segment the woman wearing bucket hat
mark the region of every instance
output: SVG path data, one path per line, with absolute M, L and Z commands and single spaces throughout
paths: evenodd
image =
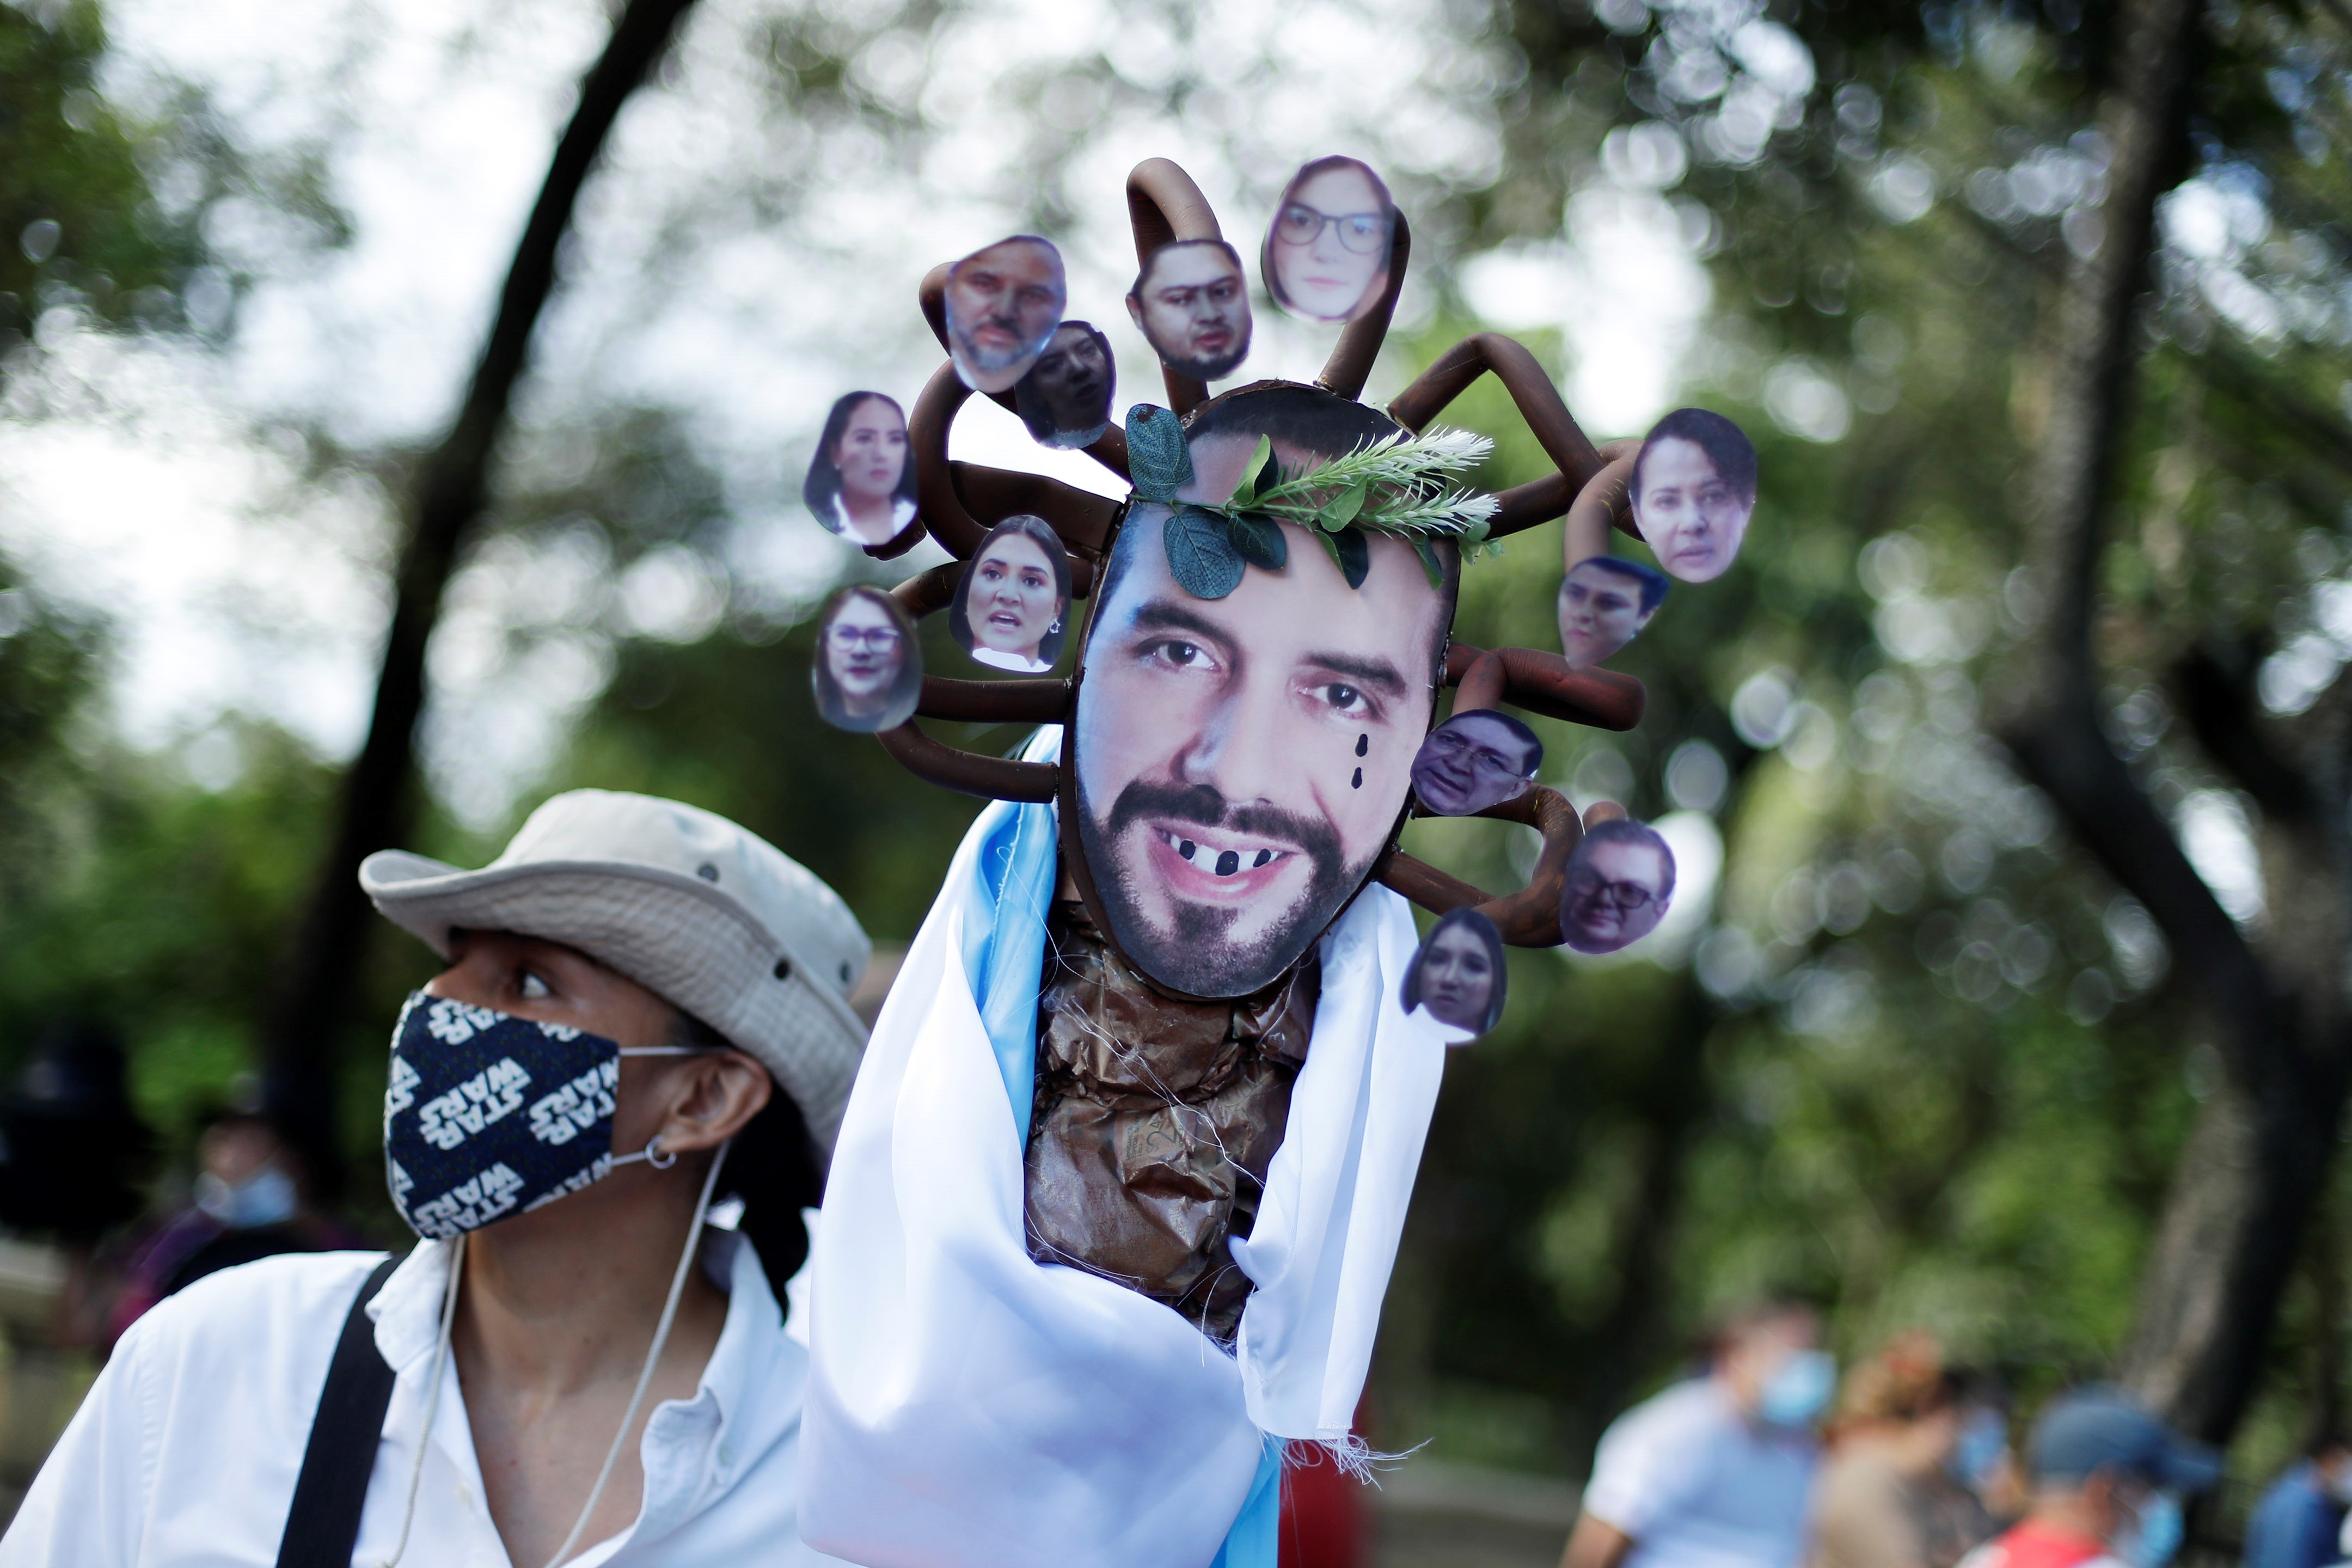
M 448 966 L 402 1010 L 384 1100 L 387 1176 L 395 1205 L 425 1239 L 402 1260 L 343 1252 L 273 1259 L 213 1275 L 159 1307 L 126 1335 L 0 1542 L 0 1564 L 564 1563 L 824 1563 L 799 1539 L 797 1470 L 805 1349 L 786 1332 L 780 1287 L 806 1256 L 799 1208 L 814 1201 L 866 1034 L 846 999 L 870 952 L 856 918 L 824 882 L 760 838 L 712 814 L 652 797 L 581 790 L 547 802 L 491 865 L 471 872 L 398 851 L 371 856 L 360 878 L 380 910 L 443 955 Z M 713 1203 L 741 1199 L 735 1232 L 703 1229 Z

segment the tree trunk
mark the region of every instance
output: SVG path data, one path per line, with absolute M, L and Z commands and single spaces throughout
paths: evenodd
M 577 199 L 623 105 L 648 74 L 692 0 L 629 0 L 601 56 L 583 79 L 577 108 L 565 129 L 509 267 L 496 314 L 460 411 L 446 437 L 416 470 L 408 507 L 410 528 L 395 570 L 394 605 L 367 740 L 342 781 L 334 834 L 293 943 L 289 969 L 267 1026 L 265 1101 L 299 1144 L 318 1179 L 331 1187 L 341 1174 L 335 1129 L 339 1047 L 371 933 L 371 910 L 355 879 L 365 855 L 401 843 L 413 822 L 415 731 L 424 700 L 425 654 L 449 577 L 487 505 L 488 473 L 535 327 L 555 283 L 558 247 L 571 224 Z
M 2194 0 L 2126 0 L 2116 18 L 2116 66 L 2098 114 L 2112 153 L 2104 245 L 2069 270 L 2054 300 L 2049 346 L 2047 413 L 2035 469 L 2028 556 L 2051 606 L 2015 681 L 2005 682 L 1995 726 L 2024 773 L 2047 791 L 2084 847 L 2150 911 L 2171 944 L 2177 979 L 2205 1008 L 2227 1071 L 2185 1147 L 2142 1284 L 2137 1321 L 2119 1370 L 2125 1382 L 2176 1424 L 2211 1440 L 2225 1440 L 2246 1410 L 2328 1159 L 2345 1089 L 2338 994 L 2343 911 L 2340 795 L 2270 755 L 2257 729 L 2250 682 L 2218 682 L 2205 666 L 2187 704 L 2200 739 L 2245 784 L 2285 809 L 2276 828 L 2297 842 L 2273 871 L 2275 942 L 2259 953 L 2199 878 L 2160 812 L 2104 738 L 2093 632 L 2100 568 L 2137 368 L 2136 310 L 2150 279 L 2156 202 L 2184 168 L 2200 8 Z M 2334 814 L 2310 809 L 2323 796 L 2340 803 Z

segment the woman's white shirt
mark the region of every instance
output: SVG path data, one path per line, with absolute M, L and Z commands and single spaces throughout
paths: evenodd
M 831 525 L 833 531 L 861 544 L 871 546 L 886 543 L 903 531 L 915 518 L 918 509 L 914 501 L 902 498 L 893 498 L 890 531 L 880 539 L 870 539 L 859 531 L 841 496 L 836 493 L 832 503 L 834 517 Z
M 1000 651 L 975 643 L 970 654 L 975 661 L 995 668 L 1022 673 L 1035 674 L 1050 671 L 1054 667 L 1052 662 L 1026 658 L 1016 652 Z
M 277 1257 L 209 1276 L 154 1308 L 125 1335 L 34 1482 L 0 1545 L 0 1568 L 72 1563 L 78 1568 L 270 1568 L 274 1563 L 327 1369 L 352 1302 L 379 1255 L 351 1252 Z M 800 1421 L 808 1352 L 792 1338 L 751 1246 L 713 1232 L 731 1289 L 722 1331 L 692 1400 L 663 1402 L 649 1417 L 640 1447 L 645 1482 L 640 1515 L 627 1531 L 573 1557 L 579 1568 L 707 1562 L 799 1568 L 835 1562 L 802 1544 L 797 1519 Z M 371 1307 L 377 1347 L 397 1375 L 364 1506 L 354 1563 L 380 1563 L 394 1552 L 420 1434 L 446 1273 L 446 1248 L 425 1243 L 403 1261 Z M 456 1367 L 446 1365 L 404 1563 L 410 1568 L 511 1568 L 488 1509 Z

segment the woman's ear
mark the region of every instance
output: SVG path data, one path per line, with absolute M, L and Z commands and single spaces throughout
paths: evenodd
M 743 1051 L 730 1049 L 682 1059 L 677 1070 L 677 1088 L 670 1110 L 658 1131 L 664 1150 L 678 1152 L 714 1148 L 741 1130 L 768 1105 L 774 1085 L 765 1068 Z

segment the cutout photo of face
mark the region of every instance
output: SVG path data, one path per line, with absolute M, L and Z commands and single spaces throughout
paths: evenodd
M 1439 1022 L 1475 1037 L 1491 1031 L 1502 1017 L 1507 980 L 1502 940 L 1491 920 L 1473 908 L 1452 910 L 1437 922 L 1423 943 L 1406 974 L 1400 1001 L 1408 1015 L 1419 1008 Z
M 989 533 L 960 580 L 950 609 L 950 633 L 977 662 L 1026 675 L 1045 673 L 1059 660 L 1070 604 L 1071 582 L 1067 552 L 1049 524 L 1035 516 L 1018 514 L 1004 519 Z
M 1057 326 L 1045 353 L 1013 389 L 1015 409 L 1034 440 L 1055 449 L 1092 446 L 1108 428 L 1115 381 L 1115 362 L 1108 340 L 1089 322 L 1066 320 Z
M 908 454 L 906 422 L 898 405 L 885 394 L 855 391 L 837 400 L 830 412 L 803 485 L 803 498 L 813 516 L 828 530 L 868 547 L 885 544 L 913 522 L 917 511 L 915 473 Z
M 1741 548 L 1757 498 L 1758 459 L 1752 445 L 1735 423 L 1708 410 L 1685 407 L 1668 415 L 1650 432 L 1636 459 L 1631 480 L 1631 499 L 1635 522 L 1665 572 L 1685 583 L 1706 582 L 1727 571 Z
M 1544 755 L 1539 739 L 1521 721 L 1494 710 L 1474 710 L 1452 716 L 1424 739 L 1412 768 L 1412 789 L 1423 805 L 1434 814 L 1450 816 L 1469 816 L 1517 796 L 1528 788 Z
M 1675 858 L 1664 839 L 1648 826 L 1624 818 L 1599 823 L 1587 831 L 1567 867 L 1560 922 L 1568 945 L 1578 952 L 1597 954 L 1616 952 L 1651 932 L 1668 910 L 1675 881 Z
M 1200 239 L 1173 242 L 1157 248 L 1146 261 L 1126 301 L 1132 321 L 1168 367 L 1204 383 L 1229 375 L 1249 351 L 1252 324 L 1246 281 L 1237 252 L 1223 240 Z
M 812 682 L 820 714 L 829 724 L 852 732 L 871 733 L 896 728 L 912 719 L 922 680 L 920 651 L 912 622 L 894 598 L 876 587 L 857 585 L 836 592 L 819 619 L 817 657 L 812 668 Z
M 1276 572 L 1251 566 L 1230 595 L 1204 602 L 1175 584 L 1163 544 L 1169 507 L 1139 503 L 1121 528 L 1104 577 L 1085 656 L 1074 740 L 1080 842 L 1112 938 L 1156 982 L 1198 997 L 1238 997 L 1264 988 L 1297 961 L 1352 896 L 1387 841 L 1405 799 L 1412 760 L 1426 730 L 1457 576 L 1449 547 L 1443 586 L 1433 588 L 1408 543 L 1391 536 L 1370 539 L 1369 575 L 1352 589 L 1324 549 L 1302 529 L 1285 523 L 1287 565 Z M 1196 415 L 1191 445 L 1196 479 L 1187 497 L 1227 494 L 1263 434 L 1286 465 L 1307 466 L 1393 429 L 1376 411 L 1300 387 L 1221 400 Z
M 1054 245 L 1041 238 L 1023 236 L 1008 238 L 969 255 L 950 268 L 944 295 L 950 354 L 961 379 L 975 391 L 992 395 L 1011 390 L 1033 367 L 1051 342 L 1067 300 L 1063 263 Z
M 1616 654 L 1646 626 L 1665 595 L 1669 580 L 1655 569 L 1624 559 L 1605 555 L 1586 558 L 1567 573 L 1559 595 L 1559 619 L 1562 650 L 1570 668 L 1580 670 L 1599 665 Z
M 1327 157 L 1303 166 L 1286 191 L 1269 229 L 1262 257 L 1262 273 L 1276 301 L 1295 315 L 1320 322 L 1338 323 L 1358 320 L 1381 298 L 1388 284 L 1395 208 L 1385 185 L 1368 165 L 1349 157 Z

